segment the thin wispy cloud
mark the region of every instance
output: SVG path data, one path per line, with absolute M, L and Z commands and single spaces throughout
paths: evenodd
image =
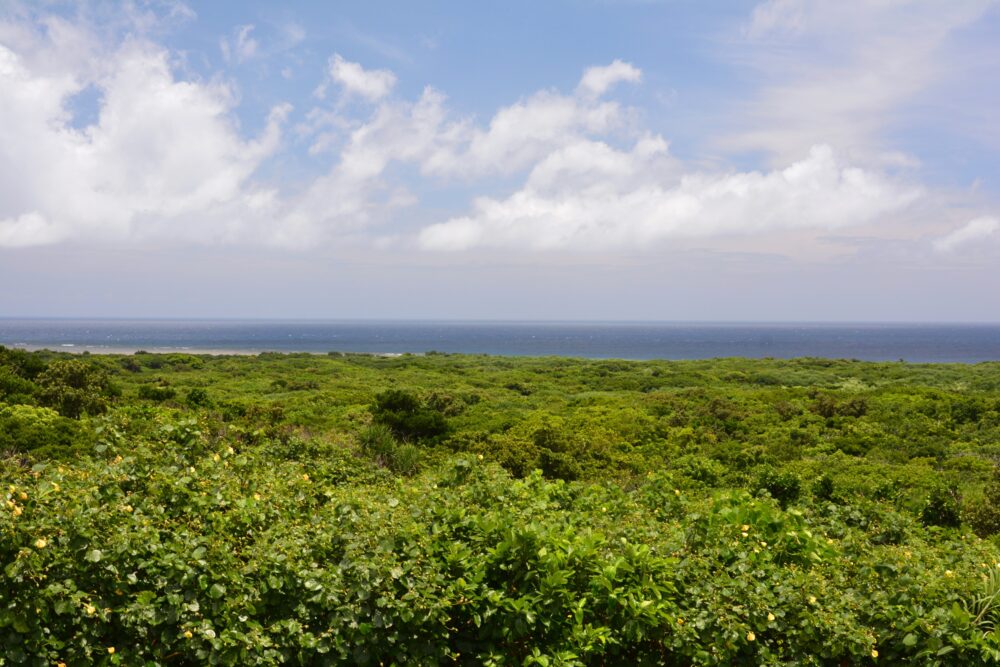
M 239 64 L 245 63 L 257 54 L 259 45 L 257 41 L 252 35 L 254 29 L 253 25 L 247 24 L 235 28 L 232 38 L 223 38 L 220 42 L 220 48 L 224 59 L 228 62 Z
M 993 217 L 981 217 L 970 221 L 964 225 L 942 237 L 937 239 L 932 243 L 935 251 L 943 253 L 951 253 L 992 238 L 1000 228 L 1000 219 Z

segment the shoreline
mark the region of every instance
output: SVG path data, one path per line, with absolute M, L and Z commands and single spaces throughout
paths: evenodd
M 424 353 L 370 352 L 357 352 L 333 350 L 328 351 L 284 350 L 257 348 L 215 348 L 193 347 L 148 347 L 73 345 L 62 345 L 54 346 L 10 343 L 12 344 L 1 344 L 9 348 L 30 352 L 47 351 L 57 353 L 130 356 L 142 352 L 152 354 L 187 354 L 199 356 L 257 356 L 261 354 L 306 354 L 320 356 L 326 356 L 330 354 L 354 354 L 381 357 L 401 357 L 407 354 L 423 357 Z

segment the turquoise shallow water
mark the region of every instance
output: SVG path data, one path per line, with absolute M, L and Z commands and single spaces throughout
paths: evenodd
M 431 351 L 501 355 L 558 356 L 636 359 L 697 359 L 721 357 L 816 357 L 925 362 L 972 362 L 1000 360 L 1000 325 L 846 324 L 775 323 L 771 324 L 725 323 L 595 323 L 482 322 L 275 321 L 0 319 L 0 345 L 72 350 L 126 350 L 171 351 L 182 350 L 319 352 L 420 353 Z

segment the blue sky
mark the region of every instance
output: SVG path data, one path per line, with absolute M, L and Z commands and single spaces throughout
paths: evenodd
M 1000 317 L 1000 71 L 1000 6 L 993 0 L 861 0 L 833 3 L 808 0 L 448 3 L 202 2 L 0 2 L 0 283 L 0 316 L 33 316 L 717 320 L 997 321 Z

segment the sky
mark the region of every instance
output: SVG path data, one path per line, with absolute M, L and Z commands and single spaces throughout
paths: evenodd
M 998 322 L 1000 312 L 1000 0 L 733 0 L 562 0 L 518 2 L 242 2 L 0 0 L 0 317 L 25 317 Z

